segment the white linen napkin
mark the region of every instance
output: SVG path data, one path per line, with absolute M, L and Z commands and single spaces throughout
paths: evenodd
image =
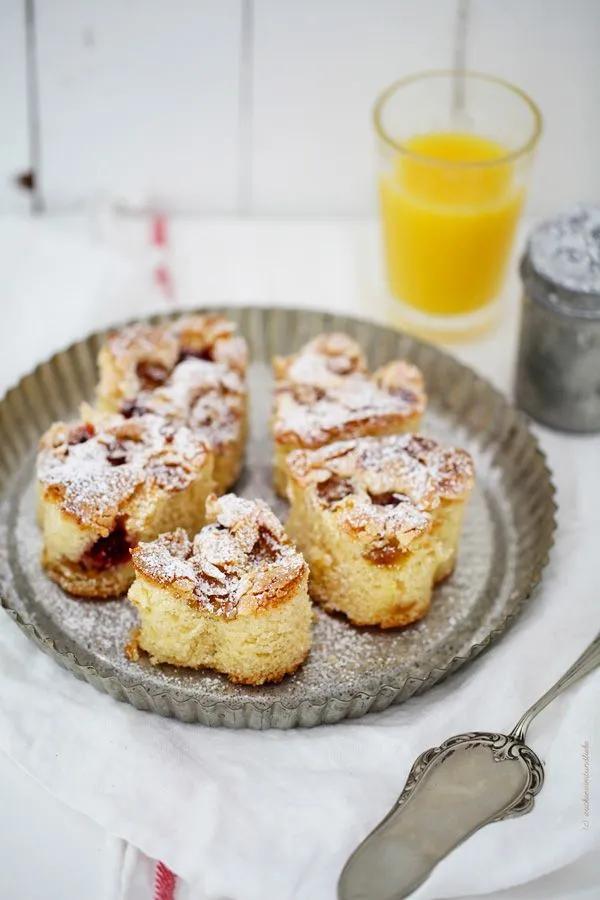
M 470 896 L 468 900 L 598 900 L 598 856 L 593 850 L 569 864 L 524 884 L 501 891 Z M 151 859 L 131 845 L 119 840 L 120 849 L 116 855 L 113 880 L 114 889 L 104 895 L 102 900 L 176 900 L 206 900 L 207 895 L 178 878 L 172 879 L 163 889 L 163 896 L 157 895 L 160 878 L 157 874 L 158 867 L 162 865 Z M 456 897 L 451 900 L 462 900 Z
M 334 897 L 337 875 L 350 852 L 387 811 L 401 789 L 413 760 L 421 751 L 457 733 L 473 729 L 509 730 L 525 708 L 567 668 L 600 628 L 595 554 L 600 526 L 600 439 L 558 435 L 538 430 L 556 477 L 560 513 L 556 546 L 540 590 L 510 631 L 488 652 L 425 695 L 363 719 L 307 730 L 255 732 L 205 728 L 156 717 L 110 699 L 61 669 L 27 640 L 7 616 L 0 616 L 0 747 L 63 802 L 86 814 L 151 858 L 163 860 L 183 881 L 181 900 L 327 900 Z M 448 857 L 415 895 L 418 900 L 473 896 L 524 884 L 577 864 L 583 869 L 600 849 L 600 779 L 594 775 L 595 748 L 600 745 L 599 670 L 558 699 L 532 726 L 528 740 L 546 764 L 547 781 L 530 815 L 486 827 Z M 142 896 L 144 858 L 129 850 L 130 860 L 119 890 L 129 900 Z M 589 754 L 591 775 L 585 784 L 584 752 Z M 493 354 L 479 358 L 478 369 L 485 371 Z M 92 285 L 80 284 L 80 292 L 92 291 Z M 584 805 L 584 792 L 589 791 L 589 808 Z M 121 302 L 119 319 L 128 315 Z M 16 282 L 12 300 L 19 302 Z

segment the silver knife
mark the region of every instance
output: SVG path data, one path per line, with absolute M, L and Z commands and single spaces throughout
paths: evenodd
M 600 665 L 600 633 L 567 672 L 538 700 L 527 710 L 509 734 L 472 732 L 454 736 L 421 754 L 413 764 L 403 791 L 389 813 L 351 855 L 343 869 L 338 884 L 338 900 L 399 900 L 408 896 L 424 882 L 438 862 L 476 831 L 489 823 L 529 812 L 544 781 L 543 766 L 536 754 L 525 742 L 527 730 L 535 716 L 569 686 Z

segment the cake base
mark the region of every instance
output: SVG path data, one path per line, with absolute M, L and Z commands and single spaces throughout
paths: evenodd
M 208 668 L 224 674 L 234 683 L 252 685 L 281 681 L 285 676 L 292 673 L 305 661 L 310 648 L 312 615 L 305 577 L 291 598 L 277 606 L 229 619 L 208 612 L 173 594 L 173 590 L 158 586 L 139 575 L 127 595 L 139 612 L 140 626 L 133 640 L 133 646 L 148 653 L 153 664 L 166 663 L 194 669 Z

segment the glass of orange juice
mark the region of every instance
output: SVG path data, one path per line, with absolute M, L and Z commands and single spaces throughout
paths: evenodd
M 402 303 L 401 316 L 406 325 L 425 332 L 470 332 L 486 327 L 494 318 L 519 216 L 523 207 L 532 158 L 541 132 L 541 115 L 535 103 L 519 88 L 492 76 L 461 71 L 431 71 L 401 79 L 384 91 L 375 104 L 374 119 L 380 158 L 379 191 L 388 282 L 392 295 Z

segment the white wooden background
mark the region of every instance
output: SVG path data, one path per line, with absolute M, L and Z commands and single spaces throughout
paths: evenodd
M 32 196 L 15 186 L 15 177 L 34 167 L 38 180 L 33 204 L 55 213 L 111 202 L 136 210 L 160 207 L 169 211 L 214 214 L 327 216 L 368 214 L 374 208 L 373 155 L 370 109 L 376 93 L 391 80 L 415 70 L 452 65 L 457 0 L 0 0 L 0 212 L 30 210 Z M 576 199 L 600 200 L 600 0 L 469 0 L 467 66 L 508 77 L 527 89 L 542 107 L 547 125 L 536 168 L 530 210 L 543 214 Z

